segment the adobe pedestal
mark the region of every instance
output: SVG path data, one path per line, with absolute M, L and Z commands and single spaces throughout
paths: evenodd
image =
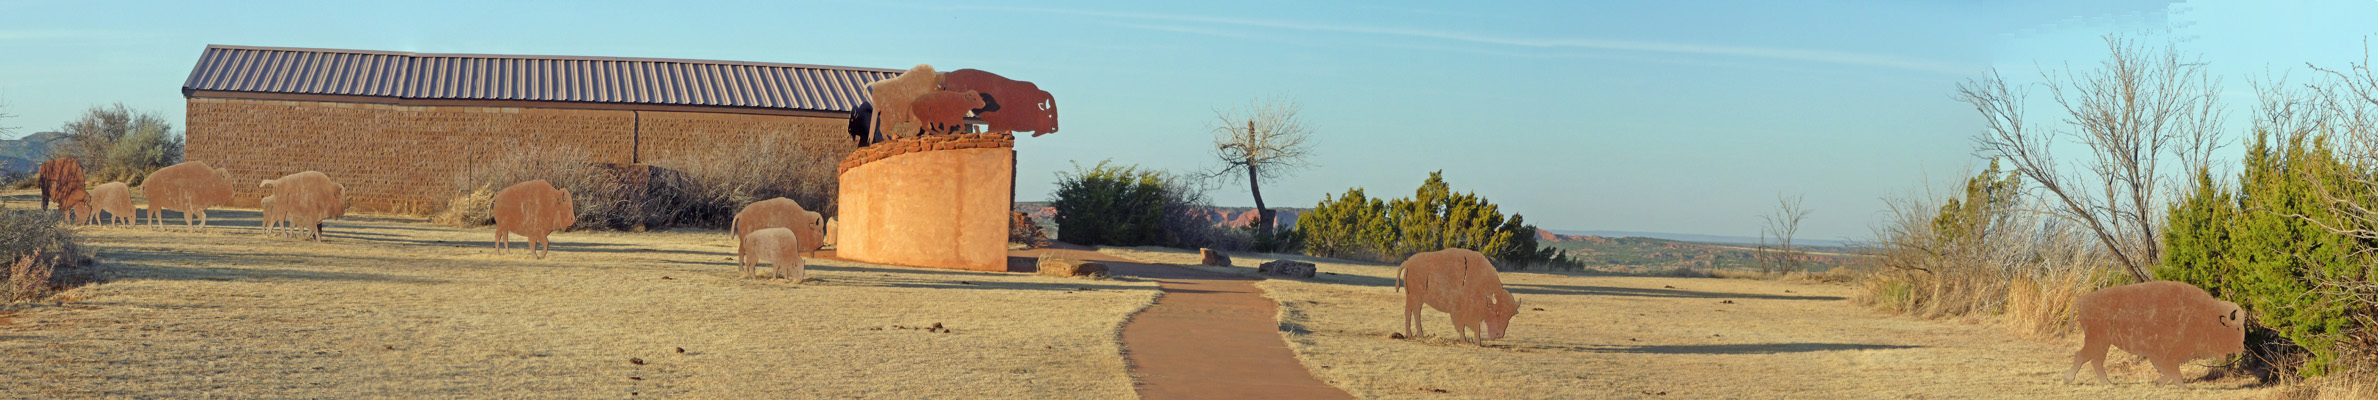
M 880 143 L 854 153 L 842 166 L 838 196 L 837 256 L 865 262 L 923 267 L 989 271 L 1006 271 L 1007 223 L 1011 206 L 1013 163 L 1012 136 L 1001 134 L 945 135 Z

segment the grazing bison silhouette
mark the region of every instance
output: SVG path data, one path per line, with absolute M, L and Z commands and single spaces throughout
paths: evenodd
M 1058 128 L 1057 110 L 1051 95 L 1030 82 L 1013 80 L 985 71 L 973 69 L 960 69 L 945 74 L 941 89 L 949 91 L 974 91 L 982 94 L 987 104 L 976 112 L 978 118 L 987 124 L 989 133 L 1033 132 L 1035 137 L 1056 132 Z
M 800 251 L 805 252 L 814 251 L 822 247 L 824 243 L 825 226 L 820 214 L 806 210 L 795 201 L 787 198 L 778 197 L 749 204 L 735 215 L 731 226 L 738 243 L 738 253 L 741 255 L 743 239 L 752 232 L 770 228 L 786 228 L 799 235 Z
M 269 227 L 283 221 L 288 222 L 293 229 L 309 230 L 311 239 L 319 241 L 323 238 L 322 221 L 341 217 L 346 213 L 345 188 L 323 173 L 315 171 L 304 171 L 260 183 L 260 187 L 270 187 L 272 203 L 266 206 L 265 223 Z
M 2104 365 L 2108 347 L 2118 347 L 2148 359 L 2162 374 L 2154 383 L 2181 384 L 2180 364 L 2192 358 L 2232 354 L 2243 350 L 2244 314 L 2237 304 L 2216 299 L 2200 288 L 2181 282 L 2155 281 L 2102 289 L 2080 297 L 2077 302 L 2077 319 L 2085 333 L 2084 345 L 2073 357 L 2073 363 L 2064 378 L 2069 383 L 2083 364 L 2096 363 L 2095 371 L 2100 383 L 2110 383 Z
M 208 167 L 204 162 L 190 161 L 163 168 L 151 173 L 145 179 L 141 189 L 149 202 L 148 213 L 152 227 L 162 227 L 161 210 L 169 209 L 181 212 L 185 220 L 185 225 L 194 229 L 203 228 L 206 221 L 205 211 L 209 208 L 227 203 L 232 199 L 233 193 L 228 181 L 228 172 Z M 190 221 L 194 215 L 198 221 L 194 224 Z
M 36 184 L 42 193 L 40 205 L 44 211 L 54 202 L 60 207 L 61 212 L 70 212 L 70 199 L 87 199 L 87 196 L 72 196 L 85 191 L 85 175 L 78 161 L 70 157 L 58 157 L 39 165 Z
M 758 262 L 766 261 L 773 265 L 773 277 L 789 279 L 796 283 L 805 279 L 805 264 L 802 253 L 816 246 L 804 240 L 812 239 L 789 229 L 779 227 L 756 230 L 742 237 L 738 249 L 741 275 L 745 278 L 755 277 Z
M 1398 273 L 1398 291 L 1407 287 L 1405 307 L 1405 332 L 1407 337 L 1415 337 L 1424 332 L 1420 319 L 1422 305 L 1450 314 L 1458 335 L 1475 343 L 1502 338 L 1512 317 L 1518 312 L 1518 302 L 1501 284 L 1494 268 L 1484 255 L 1472 250 L 1454 248 L 1416 254 L 1404 261 Z
M 549 233 L 575 225 L 576 219 L 572 195 L 567 190 L 556 188 L 547 181 L 539 179 L 513 185 L 499 192 L 493 197 L 492 204 L 496 228 L 495 233 L 496 246 L 498 254 L 508 247 L 510 234 L 517 233 L 529 239 L 532 253 L 536 258 L 543 258 L 550 253 Z

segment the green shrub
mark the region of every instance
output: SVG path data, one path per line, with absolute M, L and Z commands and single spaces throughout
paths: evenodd
M 2170 226 L 2163 235 L 2169 249 L 2155 273 L 2159 278 L 2197 285 L 2226 300 L 2234 301 L 2253 314 L 2252 322 L 2277 332 L 2275 336 L 2258 336 L 2263 343 L 2283 339 L 2310 355 L 2296 372 L 2306 377 L 2325 375 L 2336 365 L 2339 347 L 2351 334 L 2368 328 L 2355 315 L 2368 312 L 2348 293 L 2330 286 L 2337 283 L 2368 284 L 2373 278 L 2366 265 L 2374 260 L 2363 252 L 2378 245 L 2323 228 L 2351 226 L 2351 221 L 2322 205 L 2321 191 L 2333 197 L 2363 202 L 2356 207 L 2371 207 L 2371 193 L 2362 192 L 2354 181 L 2374 179 L 2369 172 L 2343 163 L 2324 135 L 2310 134 L 2279 137 L 2258 130 L 2250 142 L 2235 194 L 2214 187 L 2208 174 L 2200 172 L 2196 189 L 2169 208 Z M 2249 349 L 2288 347 L 2250 342 Z
M 1368 198 L 1361 188 L 1354 188 L 1335 196 L 1327 196 L 1310 212 L 1300 218 L 1296 228 L 1306 254 L 1325 257 L 1397 262 L 1412 254 L 1449 248 L 1471 249 L 1486 254 L 1506 269 L 1518 270 L 1536 266 L 1570 269 L 1582 268 L 1581 263 L 1567 258 L 1556 249 L 1538 246 L 1536 227 L 1526 224 L 1522 216 L 1514 214 L 1506 218 L 1495 204 L 1472 193 L 1454 193 L 1439 172 L 1432 172 L 1411 198 L 1384 200 Z
M 1143 170 L 1136 166 L 1115 165 L 1108 161 L 1102 161 L 1088 168 L 1077 166 L 1072 173 L 1060 172 L 1052 205 L 1056 210 L 1054 220 L 1058 228 L 1058 241 L 1084 245 L 1136 246 L 1160 244 L 1163 237 L 1168 179 L 1177 179 L 1160 172 Z

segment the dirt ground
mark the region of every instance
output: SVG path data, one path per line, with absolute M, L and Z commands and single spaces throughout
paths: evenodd
M 1712 399 L 1845 398 L 1914 399 L 1939 398 L 2119 398 L 2218 399 L 2264 396 L 2271 389 L 2247 388 L 2249 380 L 2196 381 L 2181 387 L 2151 385 L 2156 373 L 2143 360 L 2117 351 L 2109 360 L 2112 385 L 2063 383 L 2061 379 L 2079 338 L 2036 339 L 2019 337 L 2000 327 L 1921 320 L 1877 313 L 1846 302 L 1854 289 L 1844 285 L 1756 280 L 1504 272 L 1502 280 L 1525 304 L 1504 338 L 1482 347 L 1455 341 L 1446 313 L 1423 311 L 1426 334 L 1419 340 L 1390 339 L 1387 334 L 1401 330 L 1403 296 L 1393 288 L 1396 267 L 1281 255 L 1238 255 L 1232 267 L 1198 267 L 1250 275 L 1259 263 L 1283 257 L 1316 263 L 1325 274 L 1313 280 L 1275 279 L 1256 284 L 1279 303 L 1283 334 L 1305 366 L 1317 376 L 1362 398 L 1450 399 L 1575 398 Z M 1158 263 L 1197 264 L 1196 252 L 1158 248 L 1102 249 L 1117 256 Z M 2184 368 L 2187 377 L 2202 376 L 2201 360 Z
M 120 397 L 125 398 L 616 398 L 643 396 L 703 398 L 1130 398 L 1134 393 L 1115 337 L 1127 316 L 1151 303 L 1158 293 L 1155 283 L 1128 279 L 1090 280 L 893 267 L 821 260 L 810 263 L 808 284 L 738 279 L 729 238 L 722 231 L 557 234 L 552 258 L 537 260 L 523 252 L 491 253 L 492 230 L 447 228 L 412 218 L 366 215 L 331 222 L 326 242 L 259 235 L 256 211 L 212 210 L 213 226 L 197 233 L 110 226 L 79 230 L 111 281 L 68 291 L 53 301 L 0 307 L 0 398 Z M 33 191 L 5 192 L 11 210 L 33 208 Z

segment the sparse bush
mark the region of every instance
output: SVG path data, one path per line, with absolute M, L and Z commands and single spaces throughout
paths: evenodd
M 2001 315 L 2014 329 L 2037 336 L 2067 333 L 2076 297 L 2107 285 L 2123 274 L 2086 231 L 2059 220 L 2023 211 L 2019 175 L 1992 162 L 1989 169 L 1968 180 L 1960 196 L 1938 201 L 1929 196 L 1888 200 L 1889 212 L 1876 231 L 1877 242 L 1869 246 L 1880 268 L 1864 276 L 1854 302 L 1883 310 L 1928 318 L 1947 318 L 1980 315 Z
M 0 205 L 0 283 L 7 284 L 0 288 L 0 300 L 11 301 L 39 299 L 57 290 L 93 280 L 92 274 L 85 266 L 73 233 L 55 213 L 32 210 L 12 210 Z
M 85 171 L 92 171 L 94 179 L 104 181 L 123 181 L 137 186 L 148 173 L 181 162 L 185 144 L 182 135 L 176 133 L 168 119 L 154 112 L 137 112 L 119 104 L 109 106 L 96 106 L 88 110 L 78 119 L 64 126 L 65 139 L 53 143 L 52 155 L 76 158 Z

